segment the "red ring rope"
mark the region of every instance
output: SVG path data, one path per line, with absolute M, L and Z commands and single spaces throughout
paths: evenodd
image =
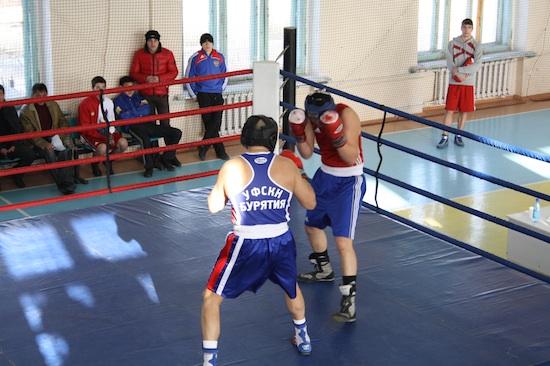
M 218 174 L 218 170 L 203 172 L 114 187 L 110 187 L 87 192 L 78 193 L 0 206 L 0 212 L 56 203 L 143 188 L 159 185 L 207 177 Z M 162 119 L 182 117 L 232 109 L 251 107 L 252 101 L 236 103 L 156 115 L 151 115 L 133 119 L 109 122 L 109 126 L 122 126 L 148 122 Z M 109 161 L 124 160 L 143 155 L 167 151 L 185 149 L 221 142 L 235 141 L 239 139 L 239 135 L 235 135 L 162 147 L 155 147 L 134 151 L 115 154 L 109 154 Z M 0 170 L 0 177 L 40 171 L 106 161 L 106 156 L 95 156 L 93 157 L 24 167 L 5 169 Z M 124 92 L 130 90 L 141 90 L 154 86 L 182 84 L 232 76 L 251 74 L 253 70 L 249 69 L 213 75 L 162 82 L 151 84 L 141 84 L 128 87 L 105 89 L 102 93 L 107 94 Z M 0 142 L 28 139 L 97 129 L 97 126 L 76 126 L 53 130 L 25 133 L 14 135 L 0 136 Z M 32 103 L 36 103 L 86 97 L 92 95 L 99 95 L 100 91 L 83 92 L 38 98 L 31 98 L 2 102 L 0 107 Z

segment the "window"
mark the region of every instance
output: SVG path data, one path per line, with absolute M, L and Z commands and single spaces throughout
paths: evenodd
M 419 61 L 430 61 L 444 58 L 445 49 L 449 41 L 460 34 L 461 23 L 463 19 L 470 18 L 474 23 L 474 36 L 484 47 L 484 54 L 511 50 L 511 0 L 419 0 L 418 57 Z
M 28 96 L 33 82 L 38 79 L 37 76 L 36 63 L 34 62 L 35 56 L 33 52 L 36 48 L 33 44 L 34 39 L 32 30 L 34 25 L 31 20 L 33 17 L 33 11 L 32 0 L 3 0 L 0 5 L 0 83 L 4 86 L 6 93 L 6 99 L 11 100 L 24 98 Z
M 13 1 L 4 1 L 0 7 L 0 83 L 4 86 L 6 94 L 6 99 L 18 99 L 22 98 L 26 95 L 25 84 L 25 66 L 23 46 L 23 14 L 21 0 Z
M 186 62 L 192 54 L 200 49 L 199 40 L 202 33 L 212 33 L 216 48 L 226 56 L 229 70 L 237 70 L 251 68 L 254 61 L 270 60 L 275 61 L 284 48 L 284 28 L 290 26 L 298 26 L 298 22 L 303 22 L 299 9 L 304 9 L 303 4 L 305 0 L 213 0 L 207 1 L 183 0 L 183 58 Z M 297 68 L 302 71 L 305 67 L 305 58 L 298 54 L 297 61 Z M 282 66 L 283 56 L 278 61 Z

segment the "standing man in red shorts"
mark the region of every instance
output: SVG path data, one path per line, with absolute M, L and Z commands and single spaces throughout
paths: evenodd
M 451 126 L 453 113 L 457 110 L 459 110 L 458 129 L 463 131 L 467 118 L 467 113 L 475 111 L 474 96 L 475 74 L 481 69 L 483 52 L 482 46 L 472 37 L 473 23 L 471 19 L 463 19 L 461 28 L 462 35 L 454 38 L 449 43 L 446 52 L 446 60 L 449 71 L 449 85 L 447 95 L 444 119 L 443 123 L 447 126 Z M 437 146 L 440 149 L 447 147 L 448 143 L 448 132 L 444 130 L 441 139 Z M 463 147 L 464 143 L 460 135 L 456 135 L 454 141 L 457 146 Z

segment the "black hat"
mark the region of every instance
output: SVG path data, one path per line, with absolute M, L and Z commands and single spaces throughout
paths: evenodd
M 213 36 L 211 34 L 207 33 L 201 35 L 200 40 L 200 42 L 201 46 L 204 42 L 208 41 L 212 43 L 214 43 Z
M 149 30 L 145 35 L 146 41 L 152 38 L 154 38 L 158 40 L 160 40 L 160 34 L 155 30 Z

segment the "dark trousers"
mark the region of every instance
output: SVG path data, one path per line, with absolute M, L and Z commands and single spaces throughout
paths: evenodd
M 150 115 L 170 113 L 169 106 L 169 99 L 168 95 L 163 95 L 161 96 L 144 96 L 150 106 Z M 170 126 L 170 119 L 163 119 L 158 121 L 160 121 L 160 125 L 166 126 Z
M 164 138 L 165 144 L 170 145 L 178 144 L 182 135 L 182 131 L 176 128 L 164 125 L 157 125 L 152 122 L 150 123 L 142 123 L 130 126 L 130 133 L 134 136 L 142 141 L 142 145 L 144 149 L 159 145 L 151 142 L 151 138 Z M 154 168 L 154 158 L 155 154 L 147 154 L 145 157 L 145 168 Z M 176 150 L 166 151 L 162 156 L 162 160 L 170 161 L 176 157 Z
M 15 150 L 7 154 L 8 159 L 13 159 L 18 158 L 20 159 L 14 167 L 21 167 L 30 166 L 35 159 L 36 156 L 33 150 L 29 147 L 23 144 L 15 145 Z
M 202 119 L 205 130 L 203 140 L 214 138 L 218 138 L 222 119 L 222 111 L 202 114 Z M 221 93 L 201 93 L 201 92 L 196 95 L 200 108 L 223 105 L 224 101 Z M 217 156 L 225 155 L 225 148 L 222 142 L 213 144 Z M 211 145 L 204 145 L 202 148 L 205 153 Z
M 18 158 L 20 159 L 14 167 L 14 168 L 21 167 L 30 166 L 35 159 L 36 156 L 33 150 L 29 147 L 23 144 L 15 145 L 15 150 L 7 154 L 8 159 L 13 159 Z M 23 174 L 18 174 L 14 176 L 23 176 Z
M 72 155 L 70 149 L 66 149 L 62 151 L 51 151 L 44 149 L 40 149 L 35 147 L 34 151 L 39 158 L 43 158 L 48 163 L 52 163 L 70 160 L 72 160 Z M 63 168 L 51 169 L 50 171 L 57 185 L 60 186 L 62 183 L 67 182 L 73 183 L 73 167 L 65 167 Z

